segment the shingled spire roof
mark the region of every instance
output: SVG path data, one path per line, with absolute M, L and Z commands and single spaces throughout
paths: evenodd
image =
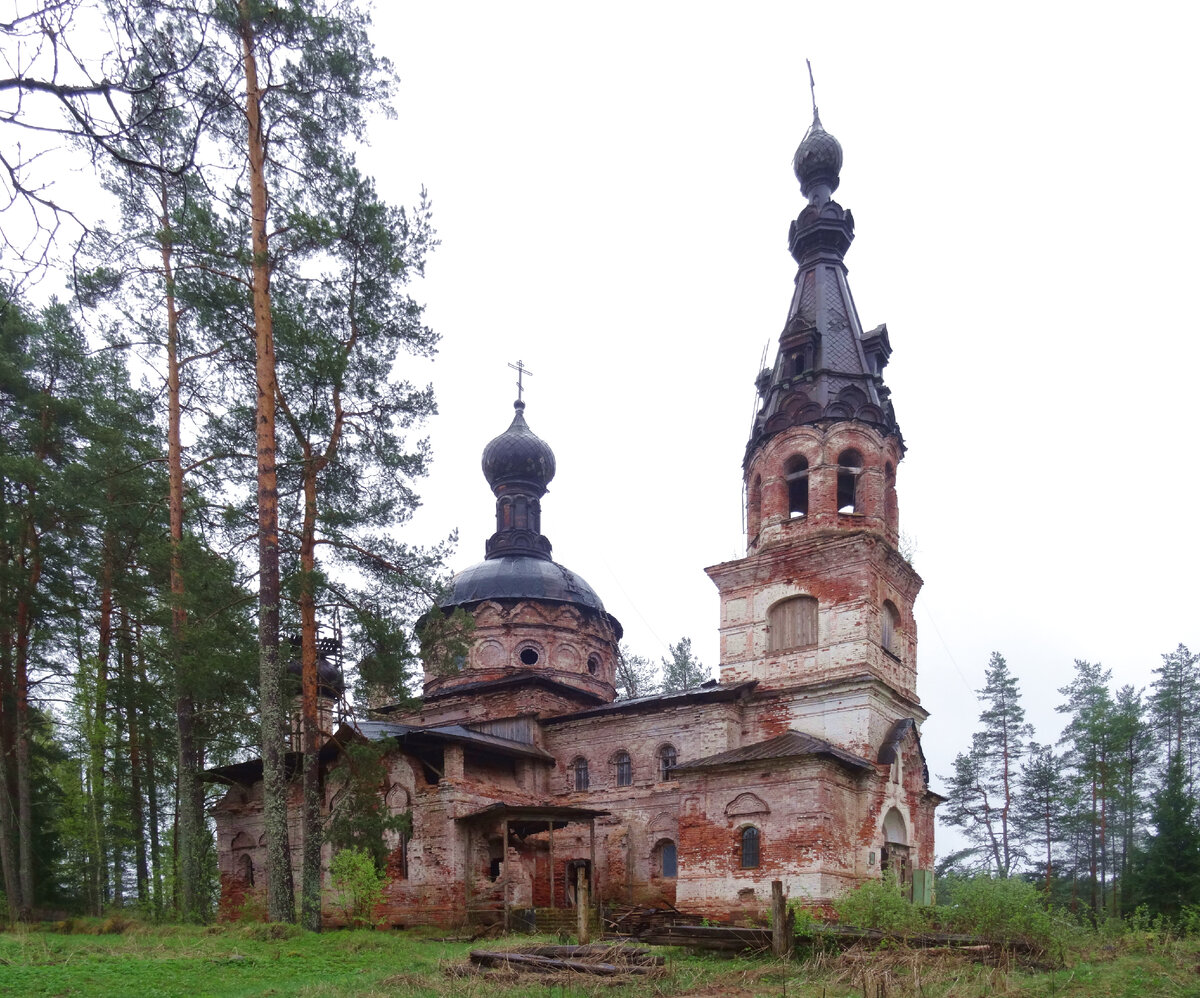
M 825 130 L 814 107 L 813 122 L 794 156 L 794 171 L 809 202 L 789 229 L 789 249 L 799 265 L 794 292 L 773 368 L 763 370 L 756 382 L 761 404 L 754 421 L 746 454 L 746 464 L 758 448 L 787 427 L 852 419 L 877 427 L 882 433 L 900 435 L 882 373 L 892 350 L 884 324 L 864 333 L 846 277 L 844 257 L 854 237 L 853 214 L 831 198 L 838 185 L 843 152 L 837 140 Z

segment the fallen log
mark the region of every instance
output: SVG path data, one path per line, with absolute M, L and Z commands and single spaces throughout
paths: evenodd
M 475 964 L 488 967 L 512 969 L 546 973 L 564 971 L 603 976 L 615 976 L 624 974 L 643 975 L 651 973 L 655 968 L 638 964 L 622 965 L 584 960 L 562 959 L 513 952 L 493 951 L 471 951 L 470 960 Z

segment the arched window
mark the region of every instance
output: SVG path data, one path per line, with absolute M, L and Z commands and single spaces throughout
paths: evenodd
M 655 845 L 653 855 L 653 869 L 656 874 L 668 878 L 675 878 L 677 874 L 677 848 L 675 842 L 669 839 L 662 839 Z
M 675 778 L 674 769 L 678 762 L 677 751 L 673 745 L 668 744 L 661 747 L 658 752 L 659 772 L 659 776 L 660 780 L 665 781 L 671 780 Z
M 255 887 L 254 866 L 250 855 L 244 853 L 240 858 L 238 862 L 238 877 L 245 886 L 250 887 Z
M 784 600 L 772 606 L 768 611 L 768 651 L 774 651 L 815 645 L 818 639 L 817 628 L 817 615 L 818 603 L 814 597 L 799 596 Z
M 627 787 L 632 785 L 632 765 L 630 756 L 627 752 L 621 751 L 614 757 L 614 761 L 616 773 L 616 783 L 618 787 Z
M 857 488 L 858 478 L 862 471 L 863 460 L 861 454 L 856 449 L 850 449 L 843 452 L 838 459 L 837 494 L 837 508 L 839 513 L 853 513 L 858 512 L 857 498 Z
M 790 517 L 795 518 L 806 516 L 808 512 L 808 495 L 809 467 L 807 459 L 802 456 L 794 456 L 785 464 L 785 478 L 788 489 L 788 507 Z
M 754 826 L 747 826 L 742 829 L 740 837 L 740 868 L 745 869 L 753 869 L 760 866 L 760 837 L 759 830 Z
M 577 791 L 586 791 L 589 787 L 589 781 L 588 764 L 586 759 L 582 757 L 577 757 L 572 764 L 574 783 L 574 789 Z
M 891 601 L 885 601 L 882 608 L 881 643 L 884 650 L 894 655 L 899 656 L 899 640 L 898 633 L 900 618 L 898 610 Z

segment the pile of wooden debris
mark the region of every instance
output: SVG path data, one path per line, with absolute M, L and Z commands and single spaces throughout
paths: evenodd
M 665 972 L 663 957 L 654 955 L 647 948 L 621 944 L 593 944 L 589 945 L 540 945 L 517 950 L 475 950 L 470 953 L 470 967 L 466 968 L 466 972 L 483 973 L 499 971 L 514 974 L 581 974 L 611 977 L 629 976 L 648 977 L 662 976 Z

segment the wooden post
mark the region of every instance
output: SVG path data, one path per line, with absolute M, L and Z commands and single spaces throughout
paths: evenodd
M 555 871 L 553 841 L 553 818 L 548 822 L 549 830 L 548 836 L 549 844 L 549 907 L 554 910 L 555 904 Z
M 596 861 L 596 846 L 595 821 L 593 817 L 589 823 L 590 831 L 590 861 L 589 872 L 591 892 L 595 896 L 597 907 L 597 923 L 601 924 L 601 918 L 600 905 L 601 893 L 599 885 L 599 876 Z
M 508 833 L 509 825 L 506 817 L 502 825 L 502 854 L 501 881 L 503 908 L 503 928 L 506 933 L 510 931 L 509 886 L 508 880 L 509 872 L 508 847 Z
M 788 910 L 782 882 L 775 879 L 772 883 L 772 927 L 773 933 L 772 946 L 775 957 L 781 959 L 787 959 L 790 955 L 793 943 L 793 915 Z
M 576 868 L 577 935 L 579 945 L 587 945 L 590 941 L 589 904 L 586 872 L 583 866 L 579 864 Z
M 474 859 L 473 844 L 474 838 L 472 825 L 468 824 L 466 828 L 466 857 L 464 865 L 464 887 L 465 905 L 469 921 L 473 892 L 472 888 L 475 873 L 474 868 Z

